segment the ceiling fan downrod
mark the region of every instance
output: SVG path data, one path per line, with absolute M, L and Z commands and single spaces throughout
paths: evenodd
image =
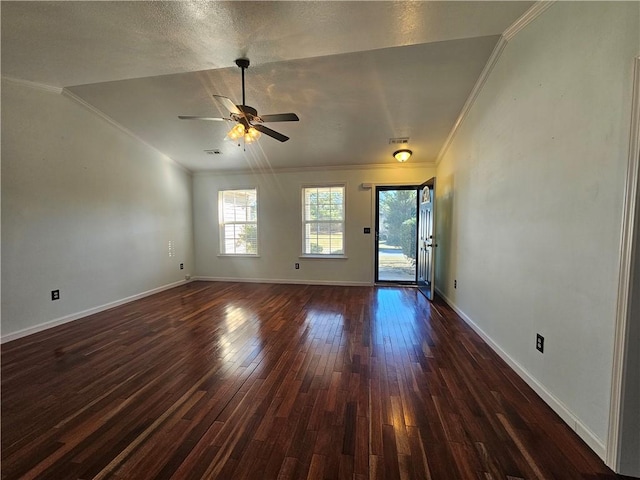
M 240 58 L 235 60 L 236 65 L 241 68 L 242 74 L 242 106 L 246 105 L 245 96 L 245 69 L 249 68 L 250 63 L 249 59 L 244 58 Z

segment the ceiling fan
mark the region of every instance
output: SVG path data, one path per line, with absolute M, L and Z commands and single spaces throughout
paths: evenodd
M 182 120 L 228 121 L 233 121 L 237 122 L 227 136 L 233 140 L 238 140 L 243 137 L 246 143 L 250 143 L 258 139 L 261 133 L 271 137 L 281 142 L 286 142 L 290 138 L 263 125 L 263 123 L 274 122 L 299 121 L 299 117 L 294 113 L 286 113 L 262 115 L 258 115 L 257 110 L 250 106 L 246 105 L 245 98 L 245 88 L 244 73 L 251 63 L 245 58 L 235 59 L 236 65 L 242 69 L 242 105 L 235 105 L 229 98 L 218 95 L 213 95 L 214 99 L 229 111 L 229 117 L 188 116 L 182 115 L 177 117 Z

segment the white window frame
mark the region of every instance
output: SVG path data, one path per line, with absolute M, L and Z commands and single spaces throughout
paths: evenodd
M 219 247 L 219 256 L 242 257 L 259 257 L 260 247 L 259 208 L 259 192 L 257 187 L 253 186 L 247 187 L 231 187 L 218 190 L 218 213 Z M 255 191 L 256 198 L 255 217 L 255 221 L 242 220 L 236 221 L 229 221 L 225 222 L 224 213 L 224 205 L 223 198 L 226 192 L 249 191 L 251 190 Z M 247 253 L 243 252 L 239 253 L 225 251 L 225 227 L 228 225 L 255 225 L 256 229 L 256 253 Z
M 346 182 L 340 182 L 336 183 L 310 184 L 301 186 L 301 246 L 302 252 L 299 258 L 317 258 L 321 259 L 334 258 L 342 259 L 347 258 L 346 253 L 346 222 L 347 200 L 347 186 Z M 306 217 L 306 211 L 305 196 L 306 190 L 316 188 L 342 188 L 342 218 L 341 222 L 333 220 L 317 221 L 319 220 L 308 220 Z M 311 223 L 317 224 L 322 223 L 342 223 L 342 253 L 338 254 L 330 253 L 306 253 L 306 226 Z

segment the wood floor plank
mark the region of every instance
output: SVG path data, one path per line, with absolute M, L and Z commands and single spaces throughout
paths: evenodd
M 194 282 L 2 345 L 2 398 L 1 473 L 3 479 L 173 479 L 416 479 L 427 480 L 532 478 L 593 479 L 618 479 L 554 412 L 440 299 L 430 304 L 416 289 L 388 287 L 347 287 L 208 282 Z

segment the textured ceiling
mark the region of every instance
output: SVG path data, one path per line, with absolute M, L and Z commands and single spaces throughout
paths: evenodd
M 2 27 L 2 75 L 67 89 L 154 147 L 192 170 L 238 170 L 250 168 L 285 168 L 392 163 L 390 137 L 409 136 L 413 162 L 433 162 L 500 35 L 531 6 L 530 2 L 5 2 L 1 3 Z M 263 135 L 257 144 L 242 148 L 224 139 L 230 124 L 177 120 L 177 115 L 220 115 L 219 108 L 210 95 L 221 94 L 241 103 L 240 70 L 233 64 L 237 57 L 249 57 L 252 66 L 246 71 L 247 103 L 262 113 L 297 112 L 301 122 L 268 124 L 292 138 L 284 144 Z M 221 149 L 221 155 L 205 155 L 205 149 Z

